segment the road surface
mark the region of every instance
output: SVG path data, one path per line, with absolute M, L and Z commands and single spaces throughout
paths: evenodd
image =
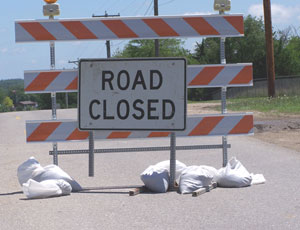
M 25 120 L 36 120 L 50 119 L 52 111 L 34 111 L 32 112 L 16 112 L 0 114 L 0 173 L 1 177 L 0 196 L 0 211 L 1 229 L 9 230 L 14 229 L 41 229 L 45 230 L 66 229 L 237 229 L 300 229 L 300 152 L 263 142 L 252 137 L 241 136 L 229 137 L 229 143 L 233 146 L 229 151 L 229 158 L 235 155 L 250 172 L 263 174 L 267 180 L 266 184 L 237 189 L 218 188 L 198 197 L 171 192 L 163 194 L 142 194 L 132 197 L 128 196 L 128 187 L 142 184 L 139 175 L 148 166 L 169 158 L 169 152 L 113 153 L 95 155 L 95 174 L 93 178 L 88 177 L 88 155 L 79 155 L 59 156 L 59 166 L 74 178 L 84 187 L 95 187 L 99 189 L 82 193 L 73 193 L 69 196 L 47 199 L 27 200 L 21 190 L 16 173 L 17 167 L 32 155 L 44 166 L 52 163 L 52 157 L 47 154 L 53 145 L 48 143 L 26 144 L 25 139 Z M 177 159 L 188 165 L 208 165 L 218 168 L 222 166 L 222 150 L 203 150 L 177 151 Z M 169 139 L 97 141 L 94 148 L 128 147 L 169 145 Z M 177 145 L 208 144 L 221 144 L 221 137 L 206 138 L 193 137 L 191 138 L 176 138 Z M 88 142 L 58 143 L 58 149 L 87 149 Z M 58 110 L 58 118 L 76 118 L 76 110 Z M 111 187 L 118 187 L 121 189 L 107 189 Z

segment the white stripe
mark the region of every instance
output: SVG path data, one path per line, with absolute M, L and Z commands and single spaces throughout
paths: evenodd
M 40 24 L 51 34 L 58 40 L 77 40 L 77 38 L 68 30 L 60 23 L 55 22 L 51 21 L 49 22 L 41 22 Z

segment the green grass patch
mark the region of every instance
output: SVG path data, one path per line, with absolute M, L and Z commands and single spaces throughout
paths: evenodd
M 270 98 L 262 97 L 258 98 L 236 99 L 232 99 L 228 100 L 227 104 L 227 108 L 230 110 L 235 111 L 255 111 L 264 112 L 281 113 L 300 114 L 300 97 L 298 96 L 281 96 L 274 98 Z

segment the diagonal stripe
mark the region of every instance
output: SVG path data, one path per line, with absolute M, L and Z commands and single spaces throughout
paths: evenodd
M 251 115 L 245 115 L 240 121 L 229 133 L 230 134 L 235 134 L 248 133 L 252 130 L 253 126 L 253 116 Z
M 162 19 L 143 19 L 144 22 L 158 35 L 162 37 L 168 37 L 172 36 L 176 37 L 180 35 L 175 31 L 174 31 L 172 27 L 171 27 Z
M 132 132 L 127 132 L 123 131 L 125 132 L 112 132 L 107 138 L 107 139 L 111 139 L 124 138 L 128 138 L 131 133 Z
M 168 137 L 170 134 L 170 132 L 152 132 L 147 136 L 150 137 Z
M 50 122 L 48 123 L 42 123 L 37 127 L 39 128 L 35 129 L 32 133 L 27 139 L 28 142 L 33 141 L 45 141 L 54 131 L 61 123 L 62 122 Z
M 40 23 L 36 22 L 27 23 L 25 22 L 20 22 L 19 24 L 36 40 L 56 40 L 56 38 L 43 27 Z
M 67 29 L 78 39 L 97 39 L 97 37 L 85 26 L 79 21 L 61 21 L 60 23 Z
M 41 22 L 41 25 L 50 33 L 57 39 L 55 40 L 77 40 L 77 38 L 65 27 L 60 23 L 55 20 L 51 20 L 49 21 Z
M 25 89 L 25 91 L 41 91 L 46 89 L 49 85 L 61 72 L 43 72 L 39 74 Z
M 244 34 L 244 29 L 243 16 L 224 16 L 225 19 L 237 30 L 240 34 Z
M 210 83 L 210 85 L 219 86 L 219 87 L 226 86 L 227 86 L 232 79 L 242 70 L 243 66 L 237 65 L 230 65 L 232 66 L 225 65 L 223 70 L 218 74 L 216 76 Z
M 103 20 L 102 23 L 106 25 L 117 37 L 122 38 L 136 38 L 139 36 L 133 32 L 122 20 Z
M 67 90 L 77 90 L 78 88 L 78 76 L 64 89 Z
M 149 38 L 153 38 L 157 37 L 157 35 L 143 20 L 137 19 L 135 20 L 125 20 L 123 21 L 138 37 Z
M 189 136 L 206 135 L 208 135 L 216 126 L 224 117 L 225 116 L 219 116 L 215 117 L 204 117 L 201 121 L 188 135 Z
M 253 79 L 253 70 L 252 66 L 245 66 L 237 75 L 229 84 L 243 84 L 250 83 Z
M 15 40 L 16 42 L 23 41 L 34 41 L 35 39 L 19 24 L 21 23 L 15 23 Z
M 88 138 L 89 136 L 89 132 L 77 130 L 79 129 L 77 128 L 65 139 L 68 140 L 84 140 Z
M 218 66 L 220 67 L 213 66 L 215 67 L 207 67 L 203 68 L 201 72 L 190 82 L 189 86 L 196 85 L 207 85 L 216 77 L 219 72 L 223 70 L 224 66 Z
M 191 18 L 184 18 L 185 21 L 191 26 L 201 35 L 219 35 L 219 32 L 214 29 L 203 17 L 193 17 Z

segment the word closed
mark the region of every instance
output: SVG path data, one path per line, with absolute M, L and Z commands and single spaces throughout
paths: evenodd
M 168 58 L 166 59 L 86 59 L 80 61 L 79 72 L 79 128 L 82 130 L 158 130 L 184 130 L 186 121 L 186 61 L 182 58 Z

